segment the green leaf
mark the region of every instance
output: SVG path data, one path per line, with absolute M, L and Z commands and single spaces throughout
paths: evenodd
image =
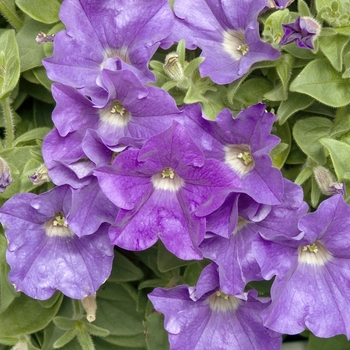
M 40 22 L 51 24 L 59 21 L 58 14 L 60 9 L 60 5 L 59 1 L 55 0 L 16 0 L 16 5 L 25 13 L 34 19 Z
M 350 162 L 344 160 L 350 159 L 350 145 L 341 141 L 336 140 L 329 138 L 323 138 L 319 140 L 322 145 L 328 149 L 331 158 L 333 163 L 334 169 L 338 179 L 341 181 L 344 180 L 350 180 Z
M 0 313 L 4 311 L 14 300 L 20 294 L 15 292 L 13 287 L 10 283 L 8 279 L 8 274 L 10 269 L 6 261 L 5 255 L 7 246 L 6 238 L 0 233 Z
M 54 305 L 50 308 L 43 308 L 37 300 L 32 299 L 24 294 L 22 294 L 17 298 L 16 298 L 6 310 L 0 314 L 0 337 L 12 337 L 24 334 L 28 334 L 36 332 L 46 327 L 51 321 L 56 314 L 61 304 L 63 298 L 62 294 Z
M 38 146 L 24 146 L 22 147 L 12 148 L 4 150 L 0 152 L 0 156 L 4 158 L 7 162 L 11 170 L 11 175 L 14 181 L 10 184 L 2 195 L 3 198 L 9 198 L 15 194 L 23 192 L 28 192 L 35 187 L 29 179 L 27 173 L 28 169 L 26 166 L 29 161 L 33 158 L 35 154 L 41 154 L 41 148 Z
M 235 95 L 235 98 L 247 106 L 258 103 L 258 102 L 263 100 L 265 94 L 272 90 L 273 86 L 271 82 L 265 78 L 259 78 L 254 78 L 247 80 L 241 84 Z
M 15 140 L 13 145 L 16 146 L 22 143 L 23 143 L 35 140 L 43 140 L 43 139 L 47 134 L 47 133 L 51 131 L 51 129 L 47 127 L 43 127 L 39 128 L 33 129 L 23 134 L 16 139 Z
M 144 333 L 140 334 L 131 336 L 109 336 L 104 338 L 104 341 L 109 342 L 107 343 L 113 344 L 119 346 L 124 346 L 130 348 L 141 348 L 145 349 L 145 338 Z
M 321 191 L 314 177 L 312 177 L 311 180 L 311 194 L 310 198 L 311 206 L 314 208 L 316 208 L 319 202 L 321 194 Z
M 326 158 L 325 151 L 319 141 L 322 138 L 328 136 L 333 124 L 330 120 L 320 117 L 310 117 L 296 122 L 293 129 L 293 135 L 296 142 L 303 152 L 314 160 L 320 165 L 322 165 L 326 162 Z
M 185 261 L 180 259 L 176 256 L 168 251 L 165 247 L 160 241 L 158 244 L 158 252 L 157 257 L 158 267 L 161 272 L 166 272 L 176 268 L 179 267 L 188 265 L 192 263 L 192 261 Z
M 183 39 L 181 39 L 178 43 L 176 51 L 177 55 L 178 53 L 179 58 L 179 62 L 182 67 L 184 67 L 185 63 L 185 57 L 186 51 L 185 40 Z
M 189 62 L 189 63 L 184 70 L 184 74 L 186 77 L 193 73 L 200 65 L 204 60 L 206 58 L 202 57 L 198 57 L 193 60 Z
M 97 326 L 91 323 L 85 323 L 85 327 L 88 332 L 92 335 L 100 337 L 107 337 L 110 333 L 108 330 Z
M 18 30 L 20 29 L 22 25 L 22 21 L 20 17 L 18 15 L 16 11 L 15 4 L 15 0 L 1 0 L 0 3 L 0 11 L 1 13 L 7 21 L 11 24 L 14 29 Z
M 61 296 L 61 292 L 57 290 L 49 299 L 45 300 L 38 300 L 39 304 L 45 308 L 51 308 L 57 301 Z
M 77 338 L 83 350 L 95 350 L 95 348 L 92 339 L 90 335 L 85 328 L 83 324 L 82 323 L 81 327 L 78 327 L 77 326 L 76 331 Z
M 298 0 L 298 12 L 300 16 L 311 16 L 311 14 L 307 4 L 302 0 Z
M 126 336 L 130 336 L 144 333 L 143 332 L 142 321 L 143 317 L 143 313 L 138 313 L 136 310 L 136 302 L 125 289 L 124 287 L 115 283 L 107 282 L 101 286 L 97 293 L 97 303 L 98 307 L 97 311 L 96 320 L 94 324 L 99 327 L 108 330 L 111 335 Z
M 290 90 L 296 92 L 303 93 L 312 97 L 327 105 L 334 107 L 339 107 L 344 106 L 350 103 L 350 86 L 348 80 L 342 79 L 341 73 L 337 72 L 326 59 L 316 59 L 308 64 L 290 85 Z
M 224 103 L 223 102 L 223 97 L 227 95 L 227 90 L 225 86 L 219 85 L 218 85 L 216 91 L 207 91 L 204 96 L 205 98 L 205 102 L 202 102 L 203 113 L 211 120 L 215 120 L 216 116 L 226 107 Z
M 196 284 L 201 273 L 203 269 L 207 263 L 204 261 L 200 261 L 186 267 L 184 275 L 185 283 L 191 286 L 197 285 Z
M 275 132 L 274 132 L 281 140 L 281 141 L 272 151 L 270 155 L 271 155 L 273 162 L 274 166 L 279 168 L 280 169 L 281 169 L 285 162 L 287 158 L 290 151 L 291 143 L 291 136 L 290 129 L 288 123 L 286 123 L 282 125 L 276 125 L 275 128 Z
M 322 36 L 319 38 L 320 48 L 324 54 L 328 59 L 334 68 L 338 71 L 342 71 L 343 59 L 343 52 L 345 47 L 349 40 L 349 37 L 343 35 L 337 34 L 332 36 Z
M 18 47 L 16 39 L 14 30 L 0 30 L 0 98 L 4 98 L 8 94 L 14 89 L 19 79 L 20 73 L 20 63 Z
M 168 350 L 170 346 L 168 339 L 168 334 L 164 328 L 164 317 L 161 313 L 155 312 L 146 317 L 145 321 L 143 322 L 145 329 L 145 338 L 148 350 L 155 350 L 153 349 L 162 350 Z
M 311 167 L 308 166 L 304 168 L 303 169 L 299 174 L 297 177 L 294 182 L 299 185 L 301 185 L 308 179 L 312 176 L 313 172 Z
M 73 319 L 66 317 L 58 316 L 53 319 L 53 323 L 60 329 L 65 330 L 69 330 L 75 328 L 75 327 L 77 321 Z
M 294 57 L 290 54 L 283 54 L 281 58 L 279 59 L 276 67 L 277 73 L 280 79 L 285 90 L 287 91 L 289 80 L 291 76 L 294 61 Z
M 338 335 L 334 337 L 328 338 L 319 338 L 314 335 L 311 333 L 309 337 L 308 344 L 308 350 L 331 350 L 329 349 L 336 350 L 350 350 L 350 341 L 348 341 L 345 335 Z
M 281 84 L 277 84 L 277 86 L 272 90 L 264 94 L 264 98 L 271 101 L 282 101 L 286 100 L 288 96 L 286 91 L 282 84 L 280 83 Z
M 73 328 L 64 333 L 59 339 L 57 339 L 53 345 L 54 348 L 60 348 L 67 344 L 71 341 L 73 340 L 77 333 L 77 329 Z
M 115 251 L 115 254 L 111 276 L 109 277 L 109 281 L 114 282 L 121 282 L 136 281 L 142 279 L 144 275 L 141 269 L 136 266 L 129 260 L 123 255 L 117 251 Z
M 20 65 L 21 72 L 23 72 L 36 67 L 42 66 L 42 59 L 45 58 L 44 45 L 53 45 L 49 43 L 39 45 L 35 39 L 39 32 L 48 32 L 51 26 L 38 22 L 29 17 L 26 17 L 24 24 L 22 28 L 18 33 L 16 37 L 19 49 Z
M 295 93 L 291 93 L 291 91 L 288 95 L 288 99 L 284 101 L 282 101 L 277 111 L 277 119 L 281 125 L 282 124 L 285 123 L 286 120 L 298 111 L 304 109 L 308 107 L 314 102 L 313 98 L 303 94 Z

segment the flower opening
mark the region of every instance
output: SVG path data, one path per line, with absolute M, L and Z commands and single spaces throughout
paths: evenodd
M 66 219 L 61 212 L 58 212 L 53 218 L 45 223 L 45 227 L 46 235 L 50 237 L 58 236 L 61 237 L 73 237 L 74 235 L 72 231 L 70 229 L 66 220 Z
M 228 165 L 241 177 L 242 177 L 251 171 L 254 167 L 255 163 L 249 147 L 250 146 L 241 144 L 242 145 L 229 145 L 225 147 L 225 160 Z
M 221 312 L 232 311 L 236 310 L 239 306 L 241 301 L 237 298 L 231 295 L 226 294 L 219 290 L 214 293 L 210 295 L 208 299 L 210 307 L 212 311 L 217 311 Z
M 238 60 L 247 53 L 249 52 L 249 45 L 246 43 L 244 33 L 245 32 L 229 29 L 225 31 L 224 31 L 223 35 L 224 37 L 223 46 L 225 51 L 230 54 L 233 59 Z
M 182 178 L 178 176 L 172 168 L 168 167 L 165 167 L 161 172 L 154 175 L 153 175 L 151 180 L 155 189 L 158 189 L 172 191 L 177 191 L 183 186 L 184 182 Z
M 131 64 L 131 62 L 128 55 L 128 51 L 126 47 L 123 47 L 119 49 L 113 48 L 107 48 L 105 51 L 104 56 L 104 60 L 111 58 L 118 57 L 126 63 L 129 64 Z
M 236 234 L 244 227 L 249 223 L 249 221 L 239 216 L 238 218 L 237 225 L 232 233 L 234 235 Z
M 298 254 L 298 261 L 302 263 L 305 263 L 311 265 L 320 265 L 320 266 L 324 265 L 327 261 L 331 260 L 332 256 L 330 252 L 326 249 L 322 243 L 318 241 L 316 241 L 316 242 L 310 245 L 303 246 L 299 247 Z
M 125 109 L 119 101 L 114 101 L 108 106 L 110 107 L 105 108 L 100 111 L 100 118 L 102 121 L 118 127 L 123 127 L 127 125 L 130 120 L 131 116 L 130 112 Z

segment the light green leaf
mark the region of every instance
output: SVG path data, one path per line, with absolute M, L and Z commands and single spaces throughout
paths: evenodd
M 293 134 L 294 138 L 298 145 L 304 153 L 314 160 L 320 165 L 323 165 L 326 161 L 326 156 L 325 151 L 319 141 L 320 139 L 328 136 L 333 124 L 330 120 L 320 117 L 310 117 L 296 122 L 293 129 Z
M 310 198 L 311 206 L 314 208 L 316 208 L 319 202 L 321 194 L 321 191 L 314 177 L 312 177 L 311 180 L 311 193 Z
M 347 36 L 337 34 L 332 36 L 321 36 L 319 39 L 320 48 L 324 54 L 328 59 L 334 68 L 338 71 L 342 71 L 343 59 L 343 52 L 345 47 L 349 40 L 349 37 Z
M 306 167 L 302 169 L 302 170 L 297 177 L 294 182 L 299 185 L 301 185 L 308 179 L 312 176 L 313 172 L 311 167 L 309 166 Z
M 23 143 L 35 140 L 43 140 L 43 139 L 47 134 L 47 133 L 51 131 L 51 129 L 47 127 L 43 127 L 39 128 L 33 129 L 23 134 L 16 139 L 15 138 L 14 145 L 15 147 L 21 143 Z
M 306 94 L 314 98 L 327 105 L 334 107 L 339 107 L 344 106 L 350 103 L 350 86 L 348 80 L 342 79 L 341 73 L 337 72 L 326 59 L 316 59 L 307 65 L 291 84 L 290 89 L 292 91 Z
M 4 311 L 13 301 L 20 294 L 15 292 L 13 287 L 10 283 L 8 279 L 8 274 L 10 269 L 6 261 L 5 255 L 7 246 L 6 238 L 0 233 L 0 313 Z
M 280 79 L 285 90 L 287 90 L 288 85 L 291 75 L 294 61 L 294 57 L 290 54 L 283 54 L 281 58 L 279 59 L 276 67 L 277 73 Z
M 189 62 L 189 63 L 184 70 L 184 74 L 186 77 L 193 73 L 200 65 L 204 60 L 206 58 L 202 57 L 198 57 Z
M 49 43 L 39 45 L 35 39 L 39 32 L 48 32 L 51 26 L 38 22 L 27 16 L 22 29 L 18 33 L 16 37 L 19 49 L 20 62 L 21 68 L 21 73 L 28 70 L 42 65 L 42 59 L 45 58 L 44 45 L 53 45 Z
M 265 94 L 273 89 L 273 85 L 267 78 L 254 78 L 247 80 L 241 84 L 235 95 L 235 99 L 236 99 L 243 103 L 244 105 L 249 106 L 257 103 L 263 100 Z
M 40 22 L 51 24 L 59 21 L 58 14 L 60 9 L 60 5 L 59 1 L 55 0 L 16 0 L 16 5 L 25 13 L 34 19 Z
M 284 101 L 282 101 L 277 111 L 277 117 L 280 124 L 282 124 L 291 116 L 300 110 L 302 110 L 308 107 L 314 102 L 313 98 L 303 94 L 295 93 L 289 93 L 288 95 L 288 99 Z
M 14 30 L 0 30 L 0 98 L 4 98 L 8 94 L 14 89 L 19 79 L 20 73 L 20 64 L 18 47 L 16 39 Z
M 350 159 L 350 145 L 341 141 L 336 140 L 329 138 L 323 138 L 319 140 L 322 145 L 328 149 L 331 158 L 333 163 L 334 169 L 338 179 L 341 181 L 344 180 L 350 180 L 350 161 L 344 161 Z
M 77 332 L 75 328 L 73 328 L 64 333 L 59 339 L 57 339 L 53 345 L 54 348 L 60 348 L 72 341 L 76 335 Z
M 300 16 L 311 16 L 310 10 L 309 10 L 308 6 L 305 1 L 301 0 L 298 0 L 298 12 Z
M 83 350 L 95 350 L 95 348 L 92 339 L 90 335 L 86 330 L 84 326 L 82 325 L 81 327 L 77 327 L 76 329 L 77 333 L 77 338 Z
M 291 143 L 291 135 L 288 123 L 286 123 L 282 125 L 276 125 L 276 129 L 274 133 L 281 139 L 281 141 L 272 151 L 270 155 L 271 155 L 273 162 L 274 166 L 279 168 L 280 169 L 281 169 L 285 162 L 287 158 L 290 151 Z

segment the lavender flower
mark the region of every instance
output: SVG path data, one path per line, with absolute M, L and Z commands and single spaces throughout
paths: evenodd
M 177 18 L 175 22 L 175 29 L 170 36 L 175 42 L 185 38 L 187 48 L 193 49 L 197 46 L 202 49 L 201 56 L 205 57 L 205 61 L 201 65 L 199 69 L 202 76 L 208 76 L 215 82 L 219 84 L 227 84 L 246 74 L 254 63 L 264 60 L 276 60 L 281 54 L 270 45 L 261 41 L 259 34 L 259 24 L 257 18 L 266 5 L 266 0 L 235 0 L 228 2 L 220 0 L 176 0 L 174 6 L 175 14 Z
M 110 200 L 121 209 L 114 224 L 109 231 L 111 241 L 122 248 L 132 250 L 141 250 L 146 249 L 152 245 L 160 238 L 168 249 L 182 259 L 201 259 L 202 255 L 197 248 L 204 236 L 205 230 L 205 216 L 217 209 L 223 202 L 228 193 L 240 188 L 240 182 L 238 178 L 225 164 L 213 159 L 205 160 L 204 155 L 194 142 L 185 128 L 174 121 L 172 126 L 164 132 L 150 138 L 140 150 L 126 150 L 117 156 L 112 167 L 103 167 L 95 171 L 96 176 L 103 191 Z
M 250 349 L 254 350 L 267 349 L 275 350 L 280 349 L 282 339 L 280 334 L 270 331 L 263 327 L 260 314 L 267 307 L 266 299 L 261 303 L 254 290 L 239 296 L 228 295 L 219 290 L 219 282 L 215 264 L 211 264 L 204 269 L 196 287 L 189 287 L 185 285 L 178 286 L 167 290 L 158 288 L 148 295 L 156 310 L 163 313 L 165 317 L 165 328 L 168 332 L 170 345 L 172 350 L 232 349 Z
M 268 279 L 277 274 L 271 290 L 272 303 L 263 314 L 264 325 L 269 328 L 282 333 L 297 334 L 307 328 L 318 337 L 327 338 L 340 334 L 344 334 L 350 339 L 350 316 L 348 312 L 348 301 L 350 297 L 350 240 L 349 236 L 350 214 L 350 206 L 344 202 L 342 195 L 337 194 L 321 203 L 317 211 L 307 214 L 300 219 L 299 227 L 304 236 L 302 239 L 286 242 L 282 245 L 267 241 L 255 245 L 256 256 L 265 278 Z
M 283 36 L 278 45 L 286 45 L 295 41 L 300 48 L 314 50 L 314 42 L 319 35 L 321 30 L 321 25 L 314 19 L 310 17 L 300 17 L 299 15 L 295 22 L 287 24 L 282 24 L 284 32 Z
M 0 210 L 0 220 L 5 228 L 5 233 L 9 243 L 6 255 L 7 260 L 11 268 L 9 275 L 10 282 L 14 284 L 16 291 L 22 291 L 33 298 L 44 300 L 50 298 L 57 289 L 71 298 L 82 299 L 88 295 L 95 293 L 100 286 L 108 278 L 111 271 L 113 258 L 113 247 L 109 242 L 107 225 L 102 225 L 94 234 L 78 238 L 69 225 L 69 219 L 71 203 L 71 189 L 67 186 L 61 186 L 43 194 L 37 195 L 30 193 L 17 194 L 7 201 Z
M 274 206 L 262 205 L 257 203 L 246 195 L 242 194 L 228 197 L 223 205 L 215 212 L 209 215 L 207 219 L 207 230 L 216 234 L 215 236 L 205 239 L 199 247 L 205 256 L 215 262 L 219 267 L 220 282 L 222 291 L 228 294 L 238 294 L 243 292 L 246 285 L 250 281 L 263 279 L 255 255 L 252 244 L 259 233 L 265 237 L 281 240 L 286 236 L 296 236 L 300 234 L 297 224 L 300 217 L 305 214 L 308 208 L 303 199 L 303 193 L 301 187 L 289 181 L 284 178 L 284 195 L 280 204 Z M 224 235 L 231 229 L 228 239 Z M 234 222 L 226 221 L 230 216 Z
M 242 191 L 250 196 L 259 203 L 274 205 L 279 204 L 283 193 L 283 183 L 281 173 L 279 169 L 272 167 L 272 162 L 269 153 L 275 145 L 279 142 L 279 138 L 271 134 L 271 131 L 275 116 L 271 113 L 266 112 L 264 104 L 256 104 L 242 111 L 234 118 L 231 111 L 228 109 L 223 110 L 217 117 L 215 122 L 204 119 L 198 111 L 196 106 L 189 106 L 185 108 L 189 117 L 185 125 L 192 130 L 197 135 L 196 140 L 205 153 L 206 157 L 220 160 L 228 164 L 233 171 L 241 178 L 242 184 Z
M 168 35 L 173 25 L 173 14 L 167 0 L 150 0 L 146 2 L 141 0 L 134 1 L 110 0 L 103 1 L 95 0 L 84 1 L 78 0 L 65 0 L 61 5 L 60 18 L 66 26 L 66 30 L 60 32 L 55 36 L 53 56 L 42 61 L 51 80 L 63 83 L 78 88 L 83 88 L 85 95 L 93 95 L 101 69 L 106 68 L 114 70 L 126 69 L 131 70 L 144 82 L 154 80 L 154 76 L 148 68 L 148 62 L 158 47 L 162 39 Z

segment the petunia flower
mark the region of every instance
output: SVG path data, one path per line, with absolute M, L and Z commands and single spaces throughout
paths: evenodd
M 160 238 L 168 250 L 182 259 L 201 259 L 202 255 L 198 249 L 198 245 L 203 239 L 205 231 L 205 216 L 217 209 L 224 201 L 225 197 L 231 192 L 240 189 L 240 179 L 223 163 L 215 159 L 206 160 L 202 152 L 192 139 L 188 131 L 181 125 L 174 121 L 172 126 L 165 131 L 152 137 L 144 144 L 140 150 L 127 150 L 118 155 L 111 167 L 103 167 L 94 171 L 102 190 L 113 203 L 121 209 L 114 224 L 109 231 L 111 242 L 125 249 L 134 250 L 143 250 L 149 248 Z
M 126 1 L 122 0 L 107 0 L 102 2 L 98 0 L 83 1 L 79 0 L 64 0 L 59 15 L 61 20 L 67 28 L 55 35 L 53 56 L 42 61 L 51 80 L 82 89 L 85 95 L 93 96 L 97 81 L 102 68 L 117 70 L 131 70 L 144 82 L 151 81 L 155 79 L 148 67 L 148 63 L 162 40 L 171 31 L 174 16 L 167 0 L 150 0 L 146 2 L 141 0 Z
M 60 186 L 48 192 L 37 195 L 30 193 L 24 193 L 18 194 L 9 199 L 0 209 L 0 221 L 4 226 L 8 244 L 6 258 L 11 268 L 9 275 L 9 280 L 15 287 L 16 291 L 21 291 L 33 298 L 42 300 L 50 298 L 57 289 L 73 299 L 81 299 L 96 292 L 109 276 L 111 271 L 113 258 L 113 247 L 109 241 L 107 225 L 102 225 L 91 235 L 79 237 L 73 232 L 69 224 L 69 218 L 71 207 L 71 190 L 69 186 Z
M 284 34 L 282 38 L 279 43 L 279 45 L 286 45 L 295 41 L 300 48 L 312 50 L 314 49 L 314 43 L 316 39 L 319 35 L 321 31 L 321 25 L 314 19 L 310 17 L 301 17 L 299 15 L 295 22 L 287 24 L 282 24 Z
M 275 118 L 274 114 L 266 112 L 264 104 L 257 104 L 241 111 L 234 119 L 230 110 L 226 109 L 220 112 L 215 121 L 210 121 L 204 118 L 196 105 L 186 106 L 184 109 L 189 117 L 184 123 L 190 129 L 197 135 L 195 139 L 205 154 L 207 158 L 214 158 L 226 163 L 240 178 L 242 182 L 242 192 L 247 194 L 259 203 L 272 205 L 279 204 L 283 194 L 283 186 L 282 175 L 279 169 L 272 166 L 271 158 L 269 154 L 275 145 L 279 143 L 279 138 L 271 133 L 272 128 Z
M 281 203 L 273 206 L 263 205 L 257 203 L 245 194 L 241 194 L 234 196 L 230 195 L 219 209 L 207 217 L 207 230 L 215 234 L 203 241 L 200 246 L 203 255 L 216 263 L 219 267 L 220 282 L 222 291 L 228 294 L 238 294 L 243 292 L 247 282 L 263 279 L 259 265 L 256 260 L 253 246 L 254 238 L 260 235 L 280 241 L 289 237 L 297 237 L 301 234 L 297 225 L 300 217 L 306 213 L 308 206 L 303 200 L 303 192 L 300 186 L 284 179 L 284 195 L 281 199 Z M 227 217 L 232 217 L 235 223 L 226 225 Z M 231 229 L 229 237 L 224 236 L 228 229 Z
M 275 350 L 280 349 L 282 339 L 280 334 L 270 331 L 263 327 L 260 314 L 268 305 L 268 301 L 257 298 L 257 293 L 252 290 L 239 296 L 227 295 L 220 290 L 219 282 L 215 264 L 210 264 L 203 270 L 196 287 L 190 287 L 183 285 L 166 290 L 158 287 L 148 295 L 156 310 L 164 314 L 165 318 L 164 326 L 167 331 L 171 350 L 200 350 L 204 349 L 213 350 L 220 349 L 227 350 L 231 349 L 254 350 L 268 349 Z
M 215 82 L 219 84 L 227 84 L 241 77 L 248 72 L 254 63 L 264 60 L 274 60 L 280 57 L 280 53 L 269 44 L 262 41 L 259 34 L 258 16 L 266 4 L 266 0 L 235 0 L 228 2 L 221 0 L 176 0 L 174 4 L 174 10 L 176 17 L 174 29 L 168 40 L 178 41 L 184 38 L 187 48 L 194 49 L 198 46 L 202 51 L 201 56 L 206 58 L 199 68 L 201 76 L 208 76 Z
M 272 304 L 264 311 L 262 316 L 266 327 L 281 333 L 296 334 L 307 328 L 317 337 L 326 338 L 340 334 L 344 334 L 350 339 L 350 316 L 348 310 L 348 303 L 350 296 L 350 238 L 349 234 L 350 218 L 350 207 L 344 200 L 342 195 L 336 194 L 321 203 L 317 210 L 302 217 L 299 222 L 299 228 L 305 236 L 301 239 L 278 244 L 273 241 L 264 240 L 254 245 L 258 262 L 266 279 L 276 275 L 271 291 Z

